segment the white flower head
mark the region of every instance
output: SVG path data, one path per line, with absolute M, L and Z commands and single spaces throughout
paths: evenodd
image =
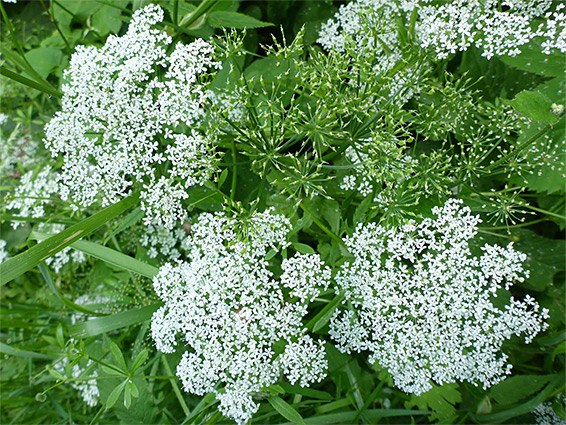
M 62 155 L 64 162 L 61 174 L 62 197 L 69 196 L 75 206 L 89 206 L 99 201 L 103 206 L 116 202 L 137 188 L 141 189 L 148 222 L 156 220 L 171 229 L 180 213 L 182 201 L 188 197 L 187 187 L 203 184 L 213 174 L 215 159 L 210 138 L 196 130 L 204 114 L 204 105 L 208 98 L 207 83 L 221 65 L 214 58 L 214 49 L 212 45 L 200 39 L 186 45 L 179 43 L 167 54 L 172 38 L 153 26 L 163 20 L 163 10 L 158 6 L 151 4 L 134 13 L 128 31 L 122 37 L 110 36 L 102 47 L 79 46 L 71 58 L 69 68 L 65 72 L 66 82 L 63 86 L 62 108 L 46 127 L 46 144 L 53 156 Z M 164 196 L 163 203 L 157 199 Z
M 214 214 L 202 214 L 192 226 L 188 246 L 188 261 L 164 265 L 154 279 L 154 289 L 165 304 L 154 315 L 152 321 L 152 335 L 158 349 L 169 354 L 179 345 L 187 348 L 176 370 L 185 390 L 198 395 L 214 392 L 220 402 L 220 412 L 241 424 L 249 420 L 259 407 L 252 396 L 274 383 L 283 375 L 291 381 L 304 386 L 321 380 L 325 375 L 326 364 L 323 347 L 306 335 L 302 321 L 307 312 L 305 303 L 317 296 L 320 290 L 328 287 L 330 272 L 317 255 L 297 255 L 282 262 L 283 273 L 280 280 L 275 279 L 265 256 L 269 250 L 279 251 L 289 245 L 286 239 L 291 229 L 289 220 L 269 210 L 263 213 L 253 213 L 244 223 L 221 213 Z M 276 356 L 273 345 L 280 341 L 287 345 L 281 354 Z
M 469 244 L 476 233 L 479 221 L 461 201 L 450 200 L 444 206 L 433 208 L 434 219 L 428 218 L 419 223 L 411 222 L 397 228 L 386 229 L 372 223 L 359 225 L 352 236 L 344 240 L 355 258 L 352 262 L 344 264 L 336 277 L 337 291 L 345 293 L 345 302 L 353 306 L 353 310 L 337 311 L 331 321 L 330 334 L 341 351 L 370 351 L 370 362 L 376 362 L 390 372 L 396 385 L 405 392 L 419 394 L 429 390 L 433 381 L 440 385 L 460 381 L 467 381 L 486 388 L 499 382 L 510 372 L 511 366 L 506 364 L 507 356 L 500 353 L 503 342 L 513 335 L 524 334 L 526 344 L 547 327 L 548 310 L 542 309 L 530 296 L 521 301 L 510 298 L 503 310 L 492 303 L 502 287 L 507 288 L 527 275 L 522 264 L 526 258 L 525 254 L 515 251 L 512 243 L 505 248 L 488 245 L 482 246 L 483 254 L 478 258 L 472 254 Z

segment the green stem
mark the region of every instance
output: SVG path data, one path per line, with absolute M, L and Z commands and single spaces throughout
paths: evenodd
M 528 205 L 522 205 L 525 207 L 537 212 L 544 214 L 561 219 L 562 220 L 566 220 L 566 217 L 549 211 L 532 206 L 527 204 Z
M 237 184 L 237 167 L 236 163 L 237 157 L 237 151 L 235 141 L 236 140 L 232 139 L 232 148 L 233 166 L 233 170 L 232 181 L 230 197 L 233 202 L 235 199 L 236 190 Z
M 302 201 L 299 203 L 299 207 L 306 213 L 310 215 L 314 223 L 325 233 L 332 239 L 337 242 L 345 248 L 348 249 L 347 246 L 341 238 L 333 232 L 326 226 L 304 205 Z
M 190 415 L 190 411 L 184 400 L 175 380 L 176 379 L 170 379 L 171 384 L 173 388 L 173 390 L 182 408 L 185 415 L 186 416 Z M 165 356 L 162 356 L 162 362 L 166 371 L 167 374 L 172 375 L 173 375 L 170 367 Z

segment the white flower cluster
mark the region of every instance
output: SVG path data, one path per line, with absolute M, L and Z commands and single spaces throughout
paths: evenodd
M 153 222 L 146 225 L 140 240 L 141 245 L 148 248 L 148 256 L 155 259 L 159 254 L 169 261 L 176 261 L 181 257 L 181 253 L 188 249 L 188 233 L 186 229 L 187 222 L 180 227 L 175 227 L 172 229 L 156 224 Z
M 111 204 L 128 195 L 133 188 L 140 188 L 146 222 L 155 221 L 170 228 L 183 214 L 182 201 L 188 197 L 187 188 L 201 184 L 209 178 L 214 169 L 214 157 L 210 138 L 194 129 L 203 116 L 203 104 L 208 100 L 207 77 L 221 65 L 213 59 L 214 47 L 201 39 L 186 45 L 179 43 L 170 49 L 172 39 L 164 32 L 152 27 L 163 19 L 163 10 L 158 6 L 151 4 L 134 13 L 127 33 L 121 37 L 110 36 L 103 47 L 79 46 L 71 58 L 69 68 L 65 72 L 66 83 L 63 87 L 62 108 L 46 127 L 46 145 L 54 156 L 61 154 L 64 160 L 61 176 L 61 197 L 66 200 L 70 196 L 75 206 L 88 206 L 100 200 L 103 206 Z
M 351 42 L 361 50 L 370 49 L 379 53 L 384 50 L 383 45 L 396 55 L 397 35 L 396 18 L 417 8 L 417 16 L 415 35 L 423 48 L 432 47 L 440 60 L 459 51 L 464 51 L 474 44 L 482 51 L 482 55 L 488 59 L 496 55 L 507 55 L 514 56 L 520 53 L 520 47 L 528 43 L 536 37 L 542 37 L 544 53 L 549 54 L 554 51 L 566 52 L 566 15 L 562 11 L 565 5 L 559 4 L 554 12 L 550 10 L 553 2 L 549 0 L 457 0 L 432 4 L 431 0 L 415 1 L 385 0 L 358 0 L 341 7 L 336 16 L 336 20 L 329 20 L 321 29 L 318 42 L 328 49 L 344 51 Z M 536 19 L 546 20 L 537 27 L 532 23 Z
M 532 412 L 534 414 L 537 425 L 566 425 L 566 419 L 559 416 L 554 410 L 551 401 L 547 403 L 542 403 L 535 408 Z M 561 405 L 562 409 L 566 409 L 566 397 L 562 394 L 558 394 L 556 397 L 556 402 Z
M 0 240 L 0 263 L 1 263 L 9 259 L 11 257 L 6 249 L 7 242 L 5 240 L 1 239 Z
M 73 382 L 69 382 L 74 389 L 78 390 L 82 399 L 86 402 L 88 406 L 93 407 L 97 405 L 100 394 L 96 379 L 89 379 Z M 79 364 L 75 364 L 71 369 L 69 378 L 74 379 L 72 380 L 99 377 L 97 371 L 93 371 L 87 376 L 85 376 L 85 371 L 92 365 L 92 361 L 90 359 L 86 365 L 85 369 L 81 368 Z M 66 369 L 68 364 L 68 358 L 65 357 L 53 366 L 54 370 L 67 377 Z
M 488 59 L 496 55 L 504 55 L 515 56 L 521 52 L 520 47 L 528 43 L 534 38 L 540 36 L 547 39 L 548 47 L 544 53 L 550 53 L 551 48 L 558 48 L 562 53 L 566 52 L 566 44 L 557 42 L 559 37 L 565 38 L 566 30 L 564 20 L 555 15 L 554 23 L 546 22 L 547 30 L 543 31 L 545 24 L 540 25 L 537 30 L 532 28 L 532 24 L 535 19 L 545 17 L 550 20 L 551 14 L 547 12 L 552 4 L 551 0 L 534 1 L 530 0 L 507 0 L 502 2 L 494 0 L 483 1 L 479 0 L 456 0 L 447 4 L 423 6 L 419 11 L 419 22 L 417 30 L 422 47 L 433 47 L 438 58 L 445 58 L 450 54 L 467 50 L 472 44 L 482 51 L 482 55 Z
M 271 250 L 279 251 L 287 246 L 286 238 L 290 230 L 290 222 L 283 216 L 274 214 L 269 210 L 263 213 L 256 213 L 242 222 L 221 214 L 203 214 L 192 227 L 188 255 L 189 261 L 163 265 L 154 280 L 154 288 L 165 305 L 154 314 L 152 321 L 152 335 L 158 349 L 170 354 L 178 344 L 187 348 L 177 368 L 177 373 L 186 391 L 199 395 L 214 392 L 220 402 L 220 411 L 240 424 L 247 422 L 260 406 L 253 400 L 254 394 L 266 389 L 283 375 L 291 382 L 304 386 L 321 380 L 325 375 L 326 365 L 323 345 L 306 335 L 302 320 L 307 312 L 306 303 L 318 295 L 321 288 L 327 288 L 330 272 L 317 255 L 297 255 L 290 259 L 283 260 L 280 281 L 275 279 L 265 258 L 267 252 Z
M 86 261 L 86 257 L 84 253 L 75 249 L 70 247 L 67 247 L 46 259 L 45 262 L 48 266 L 52 267 L 56 274 L 59 272 L 63 266 L 72 260 L 75 263 L 82 263 Z M 63 224 L 55 223 L 40 223 L 38 226 L 38 231 L 43 233 L 52 234 L 58 234 L 66 228 Z
M 59 192 L 59 184 L 57 183 L 58 173 L 54 172 L 49 164 L 37 174 L 33 171 L 29 171 L 21 177 L 20 184 L 16 188 L 11 196 L 12 198 L 6 207 L 9 210 L 15 210 L 14 215 L 18 217 L 28 217 L 39 218 L 45 216 L 45 207 L 52 202 L 52 197 Z M 18 227 L 22 222 L 12 219 L 11 224 L 14 229 Z
M 510 372 L 512 365 L 506 365 L 507 356 L 500 353 L 503 342 L 513 335 L 525 334 L 525 343 L 547 327 L 548 312 L 528 296 L 522 302 L 510 298 L 503 309 L 494 305 L 494 299 L 516 281 L 521 282 L 526 274 L 521 266 L 527 255 L 515 251 L 511 243 L 505 248 L 487 245 L 482 247 L 483 253 L 479 258 L 472 254 L 469 242 L 476 235 L 479 218 L 470 214 L 470 209 L 462 205 L 462 201 L 450 200 L 444 206 L 433 208 L 434 219 L 427 218 L 420 223 L 410 222 L 396 229 L 385 229 L 372 223 L 359 225 L 353 235 L 345 240 L 354 257 L 353 261 L 344 265 L 336 276 L 337 290 L 345 294 L 344 303 L 352 306 L 353 310 L 337 311 L 331 321 L 330 335 L 337 343 L 339 349 L 345 352 L 368 350 L 371 360 L 390 371 L 396 385 L 405 392 L 419 394 L 431 389 L 431 380 L 440 385 L 457 381 L 467 381 L 486 388 L 499 382 Z
M 386 76 L 403 58 L 398 36 L 397 20 L 400 15 L 400 8 L 411 9 L 414 2 L 385 0 L 358 0 L 339 7 L 339 12 L 335 14 L 335 19 L 329 19 L 321 28 L 317 42 L 321 44 L 326 50 L 342 54 L 352 52 L 355 60 L 361 59 L 373 61 L 373 75 Z M 412 66 L 405 66 L 389 76 L 390 80 L 388 84 L 390 98 L 395 98 L 396 105 L 401 106 L 411 99 L 417 88 L 417 82 L 413 78 L 420 73 Z

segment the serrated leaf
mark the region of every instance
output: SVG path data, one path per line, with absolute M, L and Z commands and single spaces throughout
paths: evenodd
M 520 401 L 530 396 L 538 391 L 555 377 L 555 375 L 546 375 L 542 376 L 532 375 L 518 375 L 508 378 L 491 388 L 490 395 L 498 403 L 502 405 L 509 405 Z
M 225 11 L 212 11 L 207 17 L 207 21 L 212 27 L 219 28 L 228 27 L 226 28 L 246 29 L 268 27 L 274 24 L 267 22 L 263 22 L 250 16 L 235 12 Z
M 275 396 L 268 398 L 269 403 L 273 406 L 275 410 L 285 418 L 291 422 L 295 424 L 305 424 L 304 420 L 300 414 L 290 405 L 279 397 Z
M 422 410 L 432 409 L 434 413 L 431 415 L 431 419 L 437 419 L 442 423 L 452 423 L 452 420 L 456 413 L 455 403 L 462 401 L 461 393 L 458 390 L 458 384 L 446 384 L 442 386 L 433 385 L 433 388 L 420 396 L 412 395 L 410 400 L 405 403 L 405 407 L 409 408 L 415 406 Z

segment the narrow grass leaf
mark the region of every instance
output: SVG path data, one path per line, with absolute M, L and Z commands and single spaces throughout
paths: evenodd
M 14 356 L 19 357 L 41 359 L 48 360 L 52 360 L 56 358 L 56 356 L 51 356 L 40 353 L 18 349 L 11 346 L 7 344 L 0 342 L 0 353 Z
M 314 317 L 306 324 L 306 328 L 315 332 L 316 332 L 325 326 L 329 321 L 333 314 L 334 310 L 338 305 L 343 298 L 343 294 L 339 294 L 333 299 Z
M 99 259 L 123 269 L 152 279 L 158 272 L 157 268 L 141 261 L 112 249 L 93 242 L 83 241 L 77 241 L 70 246 L 84 253 Z M 48 235 L 37 232 L 32 232 L 30 236 L 31 239 L 45 239 L 51 235 Z
M 332 395 L 326 392 L 309 388 L 304 388 L 297 385 L 292 385 L 286 382 L 281 382 L 283 383 L 278 384 L 284 389 L 286 393 L 291 394 L 296 394 L 301 395 L 312 398 L 323 400 L 332 400 Z
M 160 302 L 137 309 L 130 310 L 103 317 L 78 323 L 69 327 L 69 333 L 71 337 L 75 337 L 82 338 L 94 336 L 109 332 L 113 330 L 119 329 L 124 327 L 136 325 L 151 318 L 153 314 L 162 304 Z
M 0 286 L 2 286 L 36 266 L 78 240 L 86 236 L 104 224 L 139 202 L 139 195 L 128 197 L 117 203 L 106 208 L 92 216 L 87 218 L 63 231 L 32 247 L 26 251 L 0 264 Z

